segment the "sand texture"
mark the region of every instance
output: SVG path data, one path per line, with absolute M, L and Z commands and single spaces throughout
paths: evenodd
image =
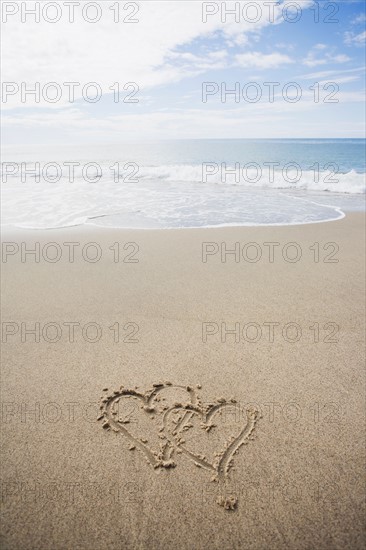
M 2 443 L 1 472 L 2 494 L 1 548 L 21 550 L 188 549 L 360 549 L 365 547 L 365 415 L 364 292 L 365 268 L 364 215 L 354 214 L 336 222 L 290 227 L 260 227 L 154 231 L 96 229 L 92 226 L 44 232 L 14 231 L 3 236 L 8 254 L 2 265 Z M 86 261 L 81 252 L 92 241 L 103 251 L 99 261 Z M 41 257 L 22 256 L 22 243 L 33 249 L 38 241 Z M 69 242 L 78 242 L 72 262 L 65 252 Z M 63 251 L 59 261 L 49 261 L 57 249 L 46 244 L 53 242 Z M 229 250 L 239 247 L 240 254 L 224 254 Z

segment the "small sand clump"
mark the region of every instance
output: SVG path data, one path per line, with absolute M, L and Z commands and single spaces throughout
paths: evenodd
M 229 495 L 231 496 L 222 496 L 218 498 L 216 502 L 226 510 L 228 511 L 232 511 L 236 509 L 237 507 L 238 502 L 238 498 L 233 495 Z

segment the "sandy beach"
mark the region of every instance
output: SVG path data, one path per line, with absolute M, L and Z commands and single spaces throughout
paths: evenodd
M 14 231 L 3 234 L 2 400 L 2 548 L 18 550 L 137 549 L 352 549 L 364 548 L 365 383 L 364 366 L 364 337 L 365 215 L 351 214 L 336 222 L 297 226 L 167 230 L 111 230 L 91 226 L 49 231 Z

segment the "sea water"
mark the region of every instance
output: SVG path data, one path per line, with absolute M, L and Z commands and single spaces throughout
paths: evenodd
M 237 225 L 280 225 L 322 222 L 342 218 L 347 211 L 359 211 L 365 209 L 365 139 L 323 139 L 215 140 L 191 140 L 89 145 L 6 147 L 2 152 L 2 225 L 38 229 L 55 228 L 86 224 L 118 228 L 186 228 Z

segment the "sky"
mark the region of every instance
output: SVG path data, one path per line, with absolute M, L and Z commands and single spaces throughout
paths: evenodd
M 70 23 L 71 2 L 39 2 L 40 6 L 52 4 L 46 12 L 40 11 L 40 20 L 24 10 L 34 8 L 36 2 L 2 2 L 2 131 L 4 142 L 11 145 L 32 144 L 106 143 L 140 140 L 206 138 L 311 138 L 364 137 L 365 63 L 365 2 L 356 0 L 336 2 L 306 0 L 282 1 L 203 2 L 199 0 L 119 2 L 90 2 L 82 0 L 72 3 L 74 21 Z M 39 86 L 39 97 L 25 92 Z

